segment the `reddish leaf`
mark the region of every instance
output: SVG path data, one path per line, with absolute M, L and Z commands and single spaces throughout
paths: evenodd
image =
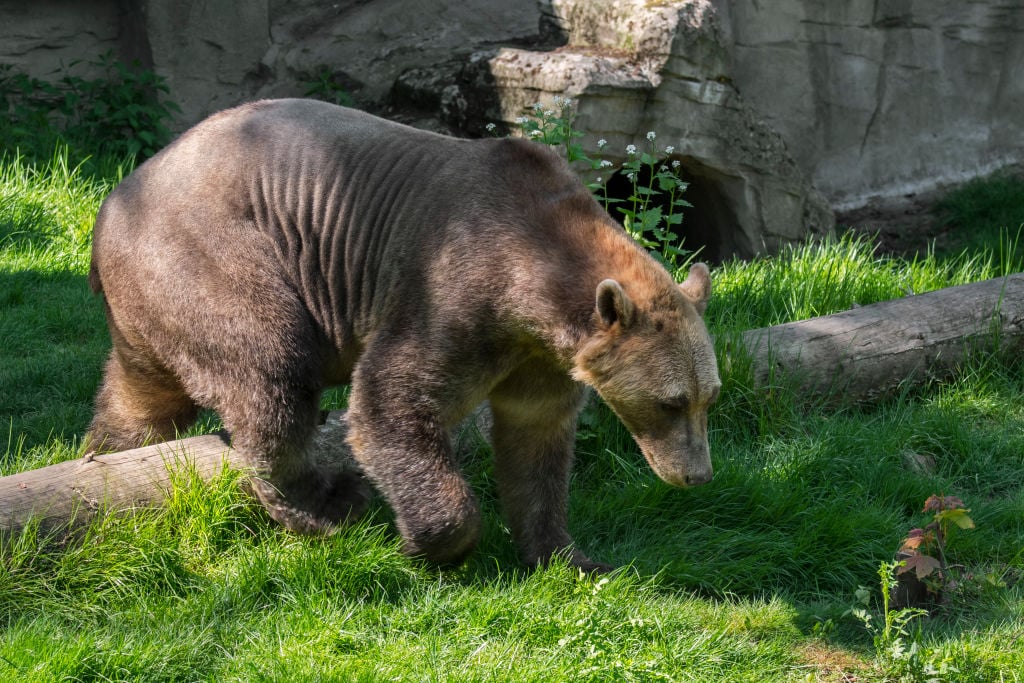
M 926 555 L 917 554 L 905 559 L 902 566 L 897 570 L 898 575 L 914 569 L 918 579 L 923 579 L 942 566 L 936 558 Z
M 918 549 L 924 540 L 923 536 L 912 536 L 905 539 L 900 549 L 909 551 Z
M 964 504 L 962 500 L 955 496 L 946 496 L 943 501 L 943 507 L 948 510 L 951 509 L 964 508 Z

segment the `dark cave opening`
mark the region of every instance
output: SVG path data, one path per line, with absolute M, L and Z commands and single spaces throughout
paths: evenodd
M 683 222 L 672 229 L 680 238 L 680 247 L 688 251 L 697 252 L 697 258 L 705 262 L 718 263 L 735 255 L 750 255 L 753 251 L 748 239 L 740 231 L 734 208 L 742 199 L 744 184 L 741 178 L 729 176 L 690 157 L 669 157 L 660 162 L 670 168 L 673 161 L 678 161 L 677 176 L 688 185 L 681 197 L 693 205 L 682 209 Z M 623 223 L 623 214 L 616 208 L 624 206 L 633 191 L 633 185 L 623 170 L 618 170 L 604 183 L 607 196 L 622 202 L 609 204 L 609 212 L 616 221 Z M 650 197 L 651 206 L 660 206 L 666 214 L 669 210 L 670 198 L 666 192 Z M 642 168 L 639 183 L 641 187 L 651 187 L 651 168 Z

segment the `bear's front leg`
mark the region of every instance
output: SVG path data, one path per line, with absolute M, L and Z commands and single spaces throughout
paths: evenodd
M 492 436 L 499 493 L 508 523 L 519 548 L 521 560 L 531 566 L 545 563 L 555 556 L 563 556 L 571 564 L 587 572 L 612 570 L 610 565 L 592 561 L 576 547 L 568 531 L 567 518 L 567 497 L 573 454 L 577 415 L 584 399 L 584 390 L 581 385 L 541 364 L 530 363 L 513 374 L 494 390 L 489 397 L 494 418 Z
M 377 360 L 360 363 L 354 374 L 348 412 L 349 442 L 355 460 L 388 502 L 395 514 L 397 527 L 404 541 L 403 552 L 442 565 L 458 565 L 476 546 L 480 538 L 481 520 L 478 502 L 457 467 L 447 430 L 440 418 L 440 404 L 422 386 L 431 384 L 420 377 L 397 371 L 395 362 Z

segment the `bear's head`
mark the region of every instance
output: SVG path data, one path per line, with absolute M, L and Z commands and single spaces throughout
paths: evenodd
M 707 483 L 713 477 L 707 435 L 707 410 L 717 397 L 721 386 L 713 345 L 702 318 L 711 290 L 710 273 L 704 264 L 693 264 L 683 284 L 634 285 L 637 296 L 630 297 L 625 286 L 609 278 L 597 285 L 594 332 L 576 355 L 573 377 L 593 387 L 632 433 L 653 471 L 668 484 L 683 487 Z

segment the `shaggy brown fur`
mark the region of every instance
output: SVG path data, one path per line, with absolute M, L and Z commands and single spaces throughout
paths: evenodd
M 443 563 L 458 563 L 476 544 L 481 530 L 478 504 L 453 459 L 449 430 L 486 398 L 494 413 L 493 438 L 500 498 L 524 561 L 534 565 L 560 552 L 585 569 L 598 567 L 574 547 L 566 525 L 566 499 L 576 421 L 586 384 L 595 388 L 635 435 L 656 474 L 675 486 L 698 484 L 711 479 L 705 415 L 720 386 L 710 341 L 701 318 L 711 288 L 707 269 L 699 263 L 680 287 L 613 222 L 560 160 L 545 148 L 522 140 L 465 141 L 422 132 L 332 105 L 300 100 L 257 102 L 218 114 L 193 128 L 130 175 L 106 200 L 97 218 L 90 283 L 105 295 L 113 348 L 98 396 L 89 440 L 111 451 L 170 436 L 193 421 L 198 405 L 214 408 L 257 473 L 253 489 L 275 519 L 298 532 L 322 533 L 365 509 L 369 488 L 359 474 L 322 466 L 310 445 L 322 389 L 351 382 L 348 442 L 360 469 L 392 506 L 408 553 Z

